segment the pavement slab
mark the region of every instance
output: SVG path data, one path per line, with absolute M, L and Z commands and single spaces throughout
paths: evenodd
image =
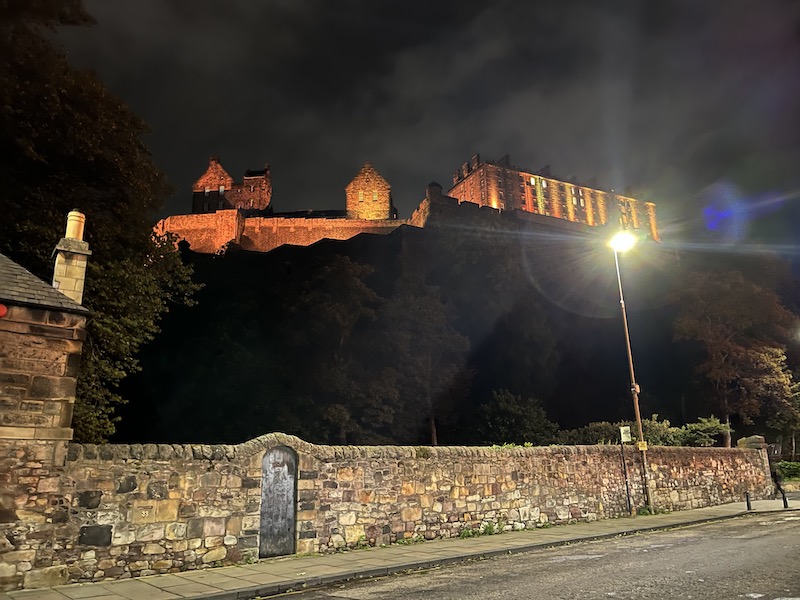
M 781 500 L 752 501 L 752 510 L 748 512 L 744 502 L 663 514 L 606 520 L 462 539 L 439 540 L 407 545 L 397 545 L 325 555 L 273 558 L 251 564 L 195 570 L 171 574 L 149 576 L 133 579 L 64 585 L 53 588 L 13 591 L 0 594 L 0 600 L 171 600 L 175 599 L 244 600 L 343 581 L 371 577 L 500 555 L 586 540 L 619 536 L 716 520 L 785 510 Z M 792 495 L 793 502 L 800 500 L 800 495 Z

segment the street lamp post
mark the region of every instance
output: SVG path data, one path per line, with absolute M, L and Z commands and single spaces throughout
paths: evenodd
M 649 488 L 646 453 L 648 445 L 644 439 L 642 423 L 639 405 L 639 396 L 640 388 L 636 380 L 628 324 L 619 264 L 619 254 L 631 249 L 636 244 L 636 237 L 632 232 L 623 231 L 618 233 L 608 242 L 614 253 L 615 263 L 621 309 L 623 321 L 632 396 L 638 436 L 638 447 L 641 453 L 643 486 L 646 503 L 652 515 L 653 506 Z

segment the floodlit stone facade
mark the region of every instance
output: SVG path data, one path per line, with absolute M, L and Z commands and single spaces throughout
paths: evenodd
M 168 216 L 157 223 L 155 231 L 159 234 L 171 233 L 188 242 L 193 251 L 203 253 L 221 253 L 233 247 L 260 252 L 267 252 L 283 245 L 308 246 L 324 239 L 346 240 L 362 233 L 386 234 L 408 222 L 398 219 L 391 197 L 391 187 L 372 165 L 366 163 L 346 188 L 346 211 L 300 211 L 289 213 L 273 213 L 271 203 L 272 190 L 269 166 L 262 172 L 247 171 L 242 185 L 235 183 L 216 157 L 212 157 L 207 170 L 193 187 L 193 214 Z
M 215 157 L 211 159 L 208 169 L 193 187 L 193 214 L 171 216 L 159 221 L 155 229 L 158 234 L 171 233 L 188 242 L 192 250 L 202 253 L 221 253 L 232 247 L 261 252 L 267 252 L 283 245 L 307 246 L 324 239 L 346 240 L 363 233 L 387 234 L 404 224 L 420 227 L 428 226 L 427 214 L 432 202 L 464 204 L 466 212 L 470 206 L 487 207 L 499 212 L 513 212 L 532 224 L 559 227 L 563 223 L 574 224 L 576 231 L 606 225 L 644 231 L 650 239 L 659 240 L 654 204 L 587 186 L 562 181 L 541 173 L 530 173 L 510 165 L 506 159 L 496 162 L 482 162 L 477 154 L 471 161 L 458 170 L 448 196 L 441 193 L 441 185 L 431 184 L 439 190 L 433 199 L 428 193 L 409 220 L 400 220 L 393 204 L 390 185 L 371 164 L 366 163 L 345 189 L 345 210 L 307 211 L 276 213 L 272 211 L 270 169 L 253 173 L 254 186 L 246 174 L 243 184 L 236 184 Z M 246 194 L 256 194 L 255 200 Z
M 375 169 L 371 164 L 366 163 L 357 175 L 346 187 L 346 213 L 348 219 L 369 220 L 383 220 L 396 219 L 396 214 L 392 204 L 391 187 L 388 183 Z
M 259 211 L 268 209 L 272 196 L 272 186 L 270 168 L 268 164 L 262 170 L 250 170 L 246 171 L 242 182 L 236 183 L 220 163 L 218 157 L 211 157 L 206 171 L 193 185 L 193 194 L 192 213 L 207 213 L 219 210 L 230 209 L 254 210 Z
M 549 167 L 535 171 L 511 165 L 508 155 L 497 161 L 484 161 L 477 153 L 454 173 L 453 186 L 447 194 L 462 201 L 504 210 L 518 210 L 584 224 L 593 227 L 606 224 L 610 221 L 619 221 L 621 228 L 643 230 L 655 241 L 659 241 L 659 235 L 654 203 L 641 201 L 629 196 L 599 189 L 573 181 L 563 181 L 551 176 Z

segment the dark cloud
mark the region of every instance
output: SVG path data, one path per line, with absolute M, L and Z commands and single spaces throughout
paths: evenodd
M 593 0 L 517 2 L 310 1 L 86 1 L 98 24 L 94 28 L 66 31 L 61 38 L 77 65 L 95 68 L 106 83 L 153 126 L 150 143 L 157 161 L 178 190 L 166 211 L 187 212 L 190 184 L 203 171 L 208 155 L 217 154 L 234 177 L 267 161 L 272 164 L 277 209 L 336 208 L 344 204 L 343 188 L 365 160 L 371 160 L 390 182 L 402 216 L 409 216 L 431 178 L 447 186 L 453 170 L 476 151 L 491 159 L 510 152 L 513 162 L 536 168 L 549 163 L 557 175 L 595 178 L 611 188 L 632 184 L 659 202 L 659 212 L 667 221 L 677 219 L 706 185 L 729 179 L 749 193 L 797 187 L 800 49 L 798 4 L 780 0 L 686 0 L 597 2 Z

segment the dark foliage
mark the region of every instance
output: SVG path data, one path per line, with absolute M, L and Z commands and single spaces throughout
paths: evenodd
M 193 289 L 189 270 L 181 264 L 172 240 L 152 235 L 153 220 L 169 190 L 164 177 L 154 164 L 141 138 L 148 131 L 143 121 L 107 90 L 93 74 L 73 69 L 60 49 L 54 45 L 49 30 L 68 25 L 89 25 L 92 21 L 78 0 L 47 0 L 3 3 L 0 24 L 0 140 L 3 216 L 0 220 L 0 250 L 46 281 L 52 274 L 51 252 L 63 234 L 67 212 L 77 207 L 87 214 L 86 238 L 93 253 L 89 265 L 83 303 L 91 310 L 73 421 L 76 440 L 99 443 L 114 433 L 115 406 L 124 401 L 115 390 L 122 379 L 138 369 L 137 349 L 155 335 L 159 318 L 173 303 L 186 302 Z

